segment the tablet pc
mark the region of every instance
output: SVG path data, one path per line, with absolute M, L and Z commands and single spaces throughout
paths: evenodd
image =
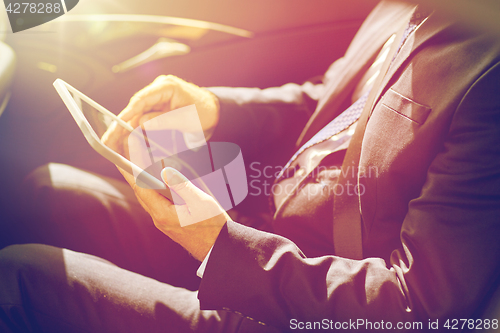
M 61 79 L 57 79 L 53 84 L 55 88 L 91 147 L 101 155 L 113 163 L 132 175 L 138 175 L 135 180 L 139 186 L 155 190 L 173 202 L 171 190 L 164 184 L 159 175 L 152 175 L 141 168 L 122 155 L 105 145 L 101 140 L 103 135 L 111 124 L 115 122 L 132 133 L 134 128 L 100 105 Z M 182 199 L 176 195 L 175 204 L 180 203 Z

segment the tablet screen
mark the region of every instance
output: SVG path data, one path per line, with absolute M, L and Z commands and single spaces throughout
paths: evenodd
M 93 131 L 97 136 L 101 140 L 103 136 L 106 132 L 110 126 L 115 120 L 111 116 L 100 111 L 90 104 L 84 100 L 80 98 L 74 93 L 70 91 L 72 97 L 90 125 Z M 129 159 L 129 157 L 107 145 L 106 146 L 122 156 Z
M 111 117 L 99 111 L 95 108 L 86 102 L 82 100 L 77 96 L 74 93 L 70 92 L 71 95 L 89 123 L 96 134 L 100 140 L 113 121 Z
M 125 154 L 107 145 L 106 146 L 122 156 L 130 160 L 129 155 L 139 156 L 142 158 L 136 158 L 133 162 L 144 170 L 147 169 L 150 164 L 154 164 L 159 159 L 163 159 L 176 154 L 179 150 L 183 151 L 186 150 L 183 138 L 181 133 L 177 131 L 164 129 L 165 130 L 148 131 L 149 137 L 145 131 L 137 130 L 130 132 L 137 136 L 139 134 L 141 140 L 146 142 L 146 147 L 140 152 L 127 151 Z M 102 143 L 102 138 L 109 128 L 116 120 L 111 116 L 102 112 L 78 96 L 76 93 L 69 91 L 69 92 L 79 109 L 90 125 L 93 131 Z M 178 170 L 182 170 L 182 166 L 170 160 L 170 164 Z M 128 133 L 131 129 L 126 129 Z M 157 142 L 153 142 L 156 138 Z

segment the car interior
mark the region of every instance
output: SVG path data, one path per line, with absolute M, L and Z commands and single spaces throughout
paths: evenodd
M 121 178 L 114 166 L 89 146 L 51 83 L 60 78 L 117 115 L 127 104 L 132 95 L 162 74 L 172 74 L 201 86 L 235 86 L 263 88 L 282 85 L 290 82 L 301 83 L 316 76 L 322 75 L 334 60 L 341 57 L 364 19 L 378 1 L 370 0 L 316 0 L 313 4 L 300 0 L 272 0 L 237 1 L 221 0 L 148 1 L 126 0 L 82 0 L 68 13 L 42 25 L 13 34 L 5 10 L 0 13 L 0 182 L 0 239 L 2 229 L 15 222 L 22 207 L 22 184 L 27 175 L 36 168 L 49 162 L 64 163 L 106 176 Z M 430 4 L 445 8 L 469 23 L 500 34 L 499 1 L 489 1 L 498 11 L 485 10 L 466 0 L 421 0 L 422 4 Z M 500 299 L 497 294 L 495 308 L 499 309 Z
M 351 2 L 320 0 L 310 7 L 306 2 L 295 0 L 236 2 L 223 0 L 155 1 L 141 2 L 133 0 L 118 1 L 108 0 L 87 0 L 81 2 L 67 14 L 39 26 L 16 33 L 11 33 L 6 12 L 0 15 L 3 33 L 0 37 L 0 148 L 1 182 L 4 188 L 0 195 L 0 220 L 13 220 L 18 208 L 19 188 L 27 174 L 39 166 L 51 162 L 64 163 L 109 176 L 118 175 L 111 163 L 97 155 L 85 140 L 52 85 L 55 79 L 61 78 L 114 113 L 119 113 L 126 105 L 133 94 L 162 74 L 173 74 L 201 86 L 225 86 L 268 87 L 293 82 L 301 83 L 310 78 L 322 74 L 335 59 L 341 57 L 359 26 L 376 3 L 370 0 L 356 0 L 356 7 Z

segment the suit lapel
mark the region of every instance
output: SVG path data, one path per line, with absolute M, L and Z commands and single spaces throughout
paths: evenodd
M 398 28 L 405 22 L 401 21 L 406 18 L 406 15 L 414 6 L 402 3 L 385 3 L 380 10 L 385 12 L 381 15 L 374 15 L 375 18 L 382 17 L 382 19 L 375 20 L 361 27 L 343 58 L 336 62 L 328 71 L 326 75 L 328 80 L 324 95 L 327 97 L 319 102 L 315 112 L 311 117 L 299 138 L 296 146 L 300 146 L 340 113 L 345 110 L 339 110 L 339 108 L 352 91 L 365 72 L 371 65 L 383 45 L 395 31 Z M 398 6 L 397 10 L 388 9 L 393 6 Z
M 433 13 L 429 17 L 415 32 L 410 35 L 400 50 L 382 81 L 377 93 L 377 97 L 375 98 L 370 111 L 373 112 L 373 108 L 377 103 L 382 95 L 388 88 L 388 86 L 392 79 L 409 57 L 416 51 L 426 42 L 450 26 L 453 22 Z

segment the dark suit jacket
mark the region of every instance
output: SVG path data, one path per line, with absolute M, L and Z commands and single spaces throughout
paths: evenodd
M 346 321 L 359 319 L 396 322 L 421 321 L 425 330 L 429 320 L 440 319 L 440 326 L 448 319 L 471 318 L 498 283 L 500 268 L 500 96 L 497 89 L 500 78 L 500 42 L 493 37 L 465 29 L 434 12 L 405 43 L 384 79 L 377 102 L 372 109 L 361 147 L 360 169 L 376 168 L 376 175 L 359 178 L 364 190 L 358 209 L 362 218 L 363 260 L 351 260 L 337 256 L 331 250 L 320 257 L 308 257 L 289 239 L 229 222 L 222 231 L 212 251 L 199 291 L 201 309 L 227 309 L 238 312 L 281 330 L 290 330 L 290 319 L 301 321 Z M 211 90 L 220 97 L 222 111 L 221 126 L 231 128 L 219 130 L 241 146 L 245 157 L 264 145 L 265 149 L 289 149 L 285 141 L 295 141 L 300 125 L 307 123 L 298 141 L 304 142 L 338 114 L 348 102 L 353 88 L 389 36 L 401 25 L 409 10 L 408 5 L 383 2 L 371 13 L 342 59 L 332 65 L 320 84 L 289 85 L 264 90 L 217 88 Z M 294 215 L 293 208 L 306 204 L 292 194 L 288 210 L 275 216 Z M 326 226 L 332 223 L 331 216 L 318 219 Z M 237 136 L 245 129 L 257 138 Z

